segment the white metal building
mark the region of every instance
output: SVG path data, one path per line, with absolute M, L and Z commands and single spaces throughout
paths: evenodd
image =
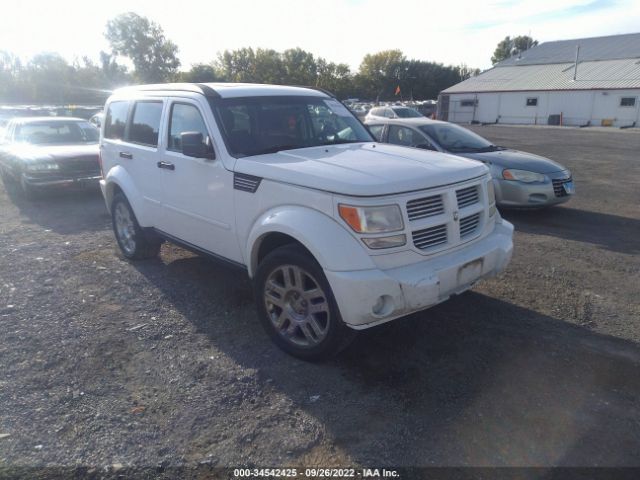
M 602 37 L 546 42 L 501 62 L 478 76 L 470 78 L 441 92 L 438 104 L 438 118 L 459 123 L 554 124 L 573 125 L 640 126 L 640 33 Z

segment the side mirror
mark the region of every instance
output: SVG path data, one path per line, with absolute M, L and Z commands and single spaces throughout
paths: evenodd
M 437 151 L 435 147 L 432 145 L 427 143 L 424 143 L 416 145 L 416 149 L 417 148 L 428 150 Z
M 211 160 L 215 158 L 213 151 L 204 141 L 202 133 L 198 132 L 183 132 L 181 135 L 181 141 L 182 153 L 186 156 L 198 158 L 211 159 Z

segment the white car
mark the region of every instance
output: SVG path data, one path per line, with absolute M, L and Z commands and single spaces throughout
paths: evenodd
M 406 118 L 425 118 L 422 114 L 413 108 L 404 106 L 394 105 L 388 106 L 373 107 L 367 114 L 365 118 L 365 122 L 376 120 Z
M 328 357 L 347 345 L 355 332 L 432 306 L 470 288 L 477 281 L 502 271 L 511 259 L 513 227 L 497 213 L 488 168 L 480 163 L 444 154 L 376 143 L 365 128 L 340 102 L 326 93 L 307 88 L 242 84 L 167 84 L 124 88 L 115 92 L 106 103 L 100 144 L 103 174 L 101 188 L 112 217 L 115 237 L 125 258 L 140 259 L 157 255 L 164 239 L 244 269 L 254 282 L 259 318 L 271 338 L 284 350 L 303 359 L 314 360 Z

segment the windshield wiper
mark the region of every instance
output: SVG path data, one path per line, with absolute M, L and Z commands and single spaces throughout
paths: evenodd
M 323 146 L 340 144 L 361 143 L 365 142 L 364 141 L 358 140 L 338 139 L 333 141 L 329 141 L 319 144 Z

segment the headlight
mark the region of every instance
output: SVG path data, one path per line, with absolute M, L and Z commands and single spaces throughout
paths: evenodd
M 487 188 L 489 204 L 495 204 L 496 199 L 495 198 L 495 194 L 494 185 L 492 180 L 488 180 L 490 181 L 487 184 Z
M 36 172 L 51 171 L 58 170 L 60 166 L 56 163 L 50 163 L 33 163 L 27 164 L 26 169 L 28 171 Z
M 540 182 L 544 182 L 545 176 L 541 174 L 533 172 L 523 170 L 509 169 L 504 169 L 503 172 L 503 178 L 506 180 L 512 180 L 519 181 L 527 183 Z
M 393 205 L 370 207 L 359 207 L 340 204 L 339 209 L 340 217 L 355 231 L 359 233 L 380 233 L 397 231 L 403 229 L 403 223 L 401 211 L 398 205 Z

